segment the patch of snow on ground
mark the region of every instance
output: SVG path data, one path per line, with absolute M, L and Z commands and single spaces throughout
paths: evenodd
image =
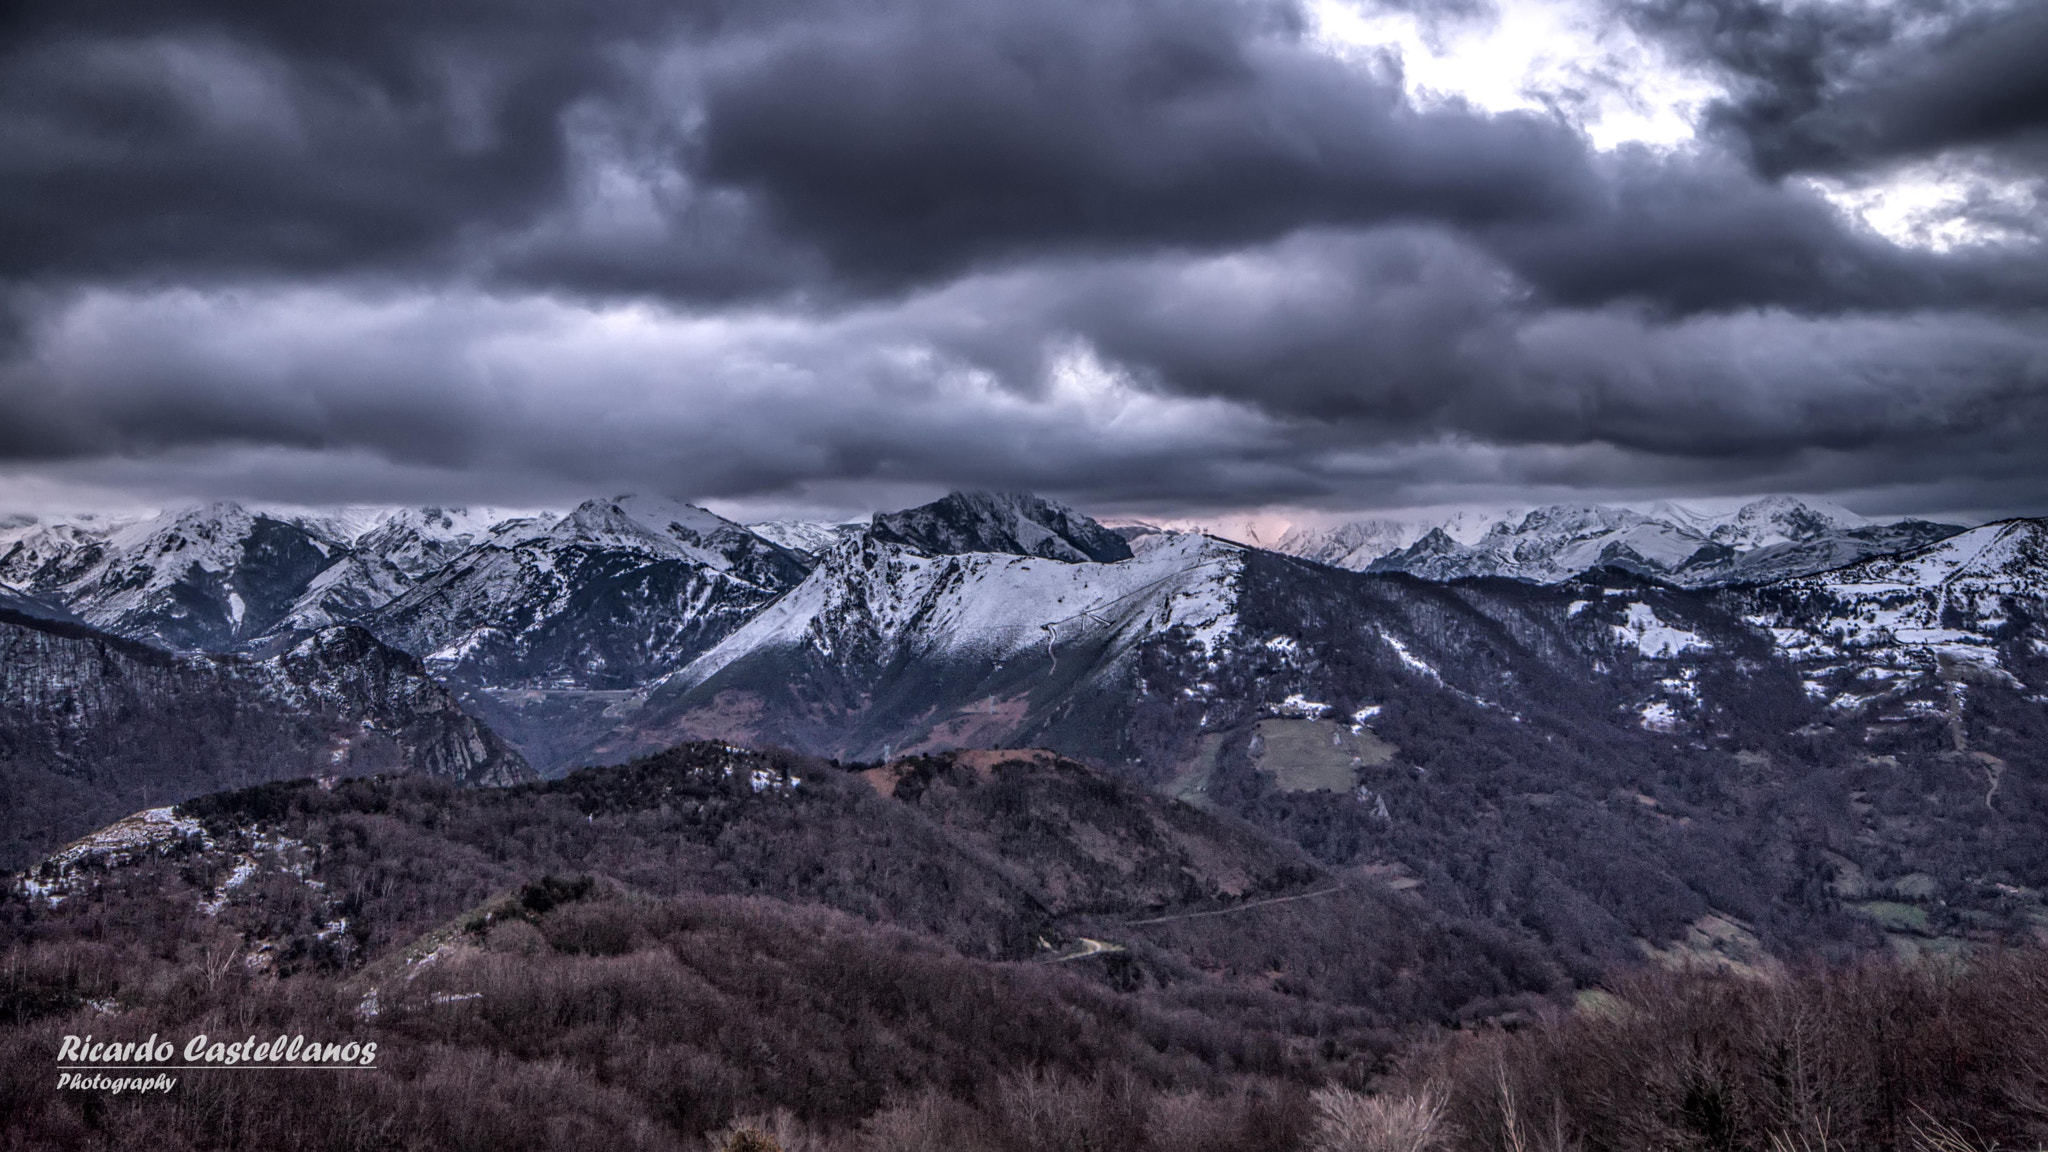
M 1629 604 L 1626 622 L 1613 628 L 1617 643 L 1634 645 L 1645 657 L 1661 659 L 1671 658 L 1686 652 L 1711 650 L 1714 645 L 1694 633 L 1674 627 L 1663 621 L 1649 605 L 1637 602 Z
M 1698 689 L 1691 676 L 1666 678 L 1658 681 L 1659 686 L 1671 695 L 1695 701 L 1699 699 Z
M 1680 724 L 1675 710 L 1669 702 L 1660 700 L 1644 705 L 1640 711 L 1640 723 L 1643 728 L 1653 731 L 1668 732 L 1676 730 Z
M 1306 719 L 1323 719 L 1334 709 L 1331 705 L 1307 700 L 1301 693 L 1294 693 L 1273 707 L 1275 714 L 1282 717 Z
M 227 903 L 232 892 L 247 883 L 258 871 L 258 865 L 251 858 L 243 857 L 238 859 L 232 872 L 218 887 L 212 899 L 200 902 L 199 909 L 208 916 L 216 916 Z
M 205 834 L 197 821 L 178 815 L 174 807 L 161 807 L 137 813 L 85 836 L 23 874 L 23 889 L 33 898 L 57 905 L 69 894 L 71 883 L 80 866 L 90 861 L 105 866 L 118 866 L 167 849 L 198 836 L 204 842 Z
M 1441 676 L 1433 667 L 1413 654 L 1401 640 L 1382 631 L 1381 637 L 1391 648 L 1404 665 L 1433 681 L 1442 683 Z

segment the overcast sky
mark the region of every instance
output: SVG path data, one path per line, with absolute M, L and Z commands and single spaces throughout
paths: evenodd
M 703 500 L 736 513 L 893 507 L 962 486 L 1030 488 L 1098 510 L 1165 516 L 1794 491 L 1835 496 L 1863 513 L 2048 513 L 2048 3 L 2031 0 L 709 0 L 12 0 L 0 26 L 0 503 L 26 507 L 225 496 L 267 501 L 548 503 L 631 489 Z

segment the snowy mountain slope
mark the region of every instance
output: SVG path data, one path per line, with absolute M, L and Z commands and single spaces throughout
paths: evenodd
M 423 656 L 463 641 L 457 632 L 520 631 L 564 610 L 531 602 L 575 595 L 546 575 L 546 555 L 572 549 L 580 566 L 600 554 L 611 558 L 592 579 L 622 582 L 617 605 L 593 591 L 575 611 L 590 614 L 646 615 L 648 603 L 679 598 L 684 604 L 652 612 L 686 616 L 734 596 L 684 587 L 653 572 L 630 576 L 645 561 L 659 561 L 695 571 L 718 573 L 749 606 L 797 582 L 806 566 L 803 558 L 692 505 L 638 496 L 587 502 L 566 517 L 547 512 L 517 517 L 492 508 L 390 507 L 255 509 L 224 502 L 129 523 L 10 521 L 0 537 L 0 578 L 115 633 L 180 650 L 227 650 L 279 634 L 368 619 L 479 546 L 527 557 L 542 588 L 496 567 L 448 609 L 461 622 L 438 628 L 403 624 L 396 634 Z M 644 679 L 675 667 L 661 650 L 678 640 L 644 634 L 650 668 L 619 672 L 620 650 L 601 650 L 567 679 Z M 395 616 L 415 623 L 425 609 L 392 609 Z
M 867 526 L 861 523 L 832 523 L 820 521 L 790 520 L 757 522 L 745 525 L 747 529 L 763 539 L 806 557 L 814 557 L 841 541 L 862 531 Z
M 1070 508 L 1025 492 L 955 492 L 933 503 L 898 512 L 876 514 L 868 530 L 876 540 L 910 547 L 930 555 L 974 553 L 1007 553 L 1073 562 L 1091 561 L 1110 562 L 1130 558 L 1131 552 L 1123 537 Z
M 552 526 L 559 518 L 550 513 L 520 517 L 492 508 L 353 508 L 338 516 L 306 516 L 301 522 L 351 533 L 349 554 L 313 580 L 274 630 L 315 629 L 357 620 L 398 598 L 421 580 L 432 575 L 478 541 L 500 532 L 519 533 Z
M 375 557 L 415 582 L 438 570 L 457 555 L 501 526 L 527 515 L 494 508 L 437 507 L 374 509 L 369 525 L 346 539 L 359 554 Z
M 1234 581 L 1247 550 L 1215 539 L 1183 533 L 1135 558 L 1107 564 L 988 552 L 930 555 L 868 534 L 831 549 L 804 582 L 649 693 L 646 707 L 601 744 L 604 754 L 662 743 L 674 733 L 745 728 L 748 714 L 768 721 L 754 736 L 777 736 L 852 753 L 929 742 L 936 746 L 971 746 L 990 739 L 1016 740 L 1049 721 L 1042 711 L 1078 692 L 1120 695 L 1137 647 L 1163 640 L 1199 653 L 1223 642 L 1235 627 Z
M 270 631 L 279 632 L 306 629 L 318 629 L 356 620 L 398 598 L 416 582 L 408 573 L 373 552 L 351 552 L 313 578 Z
M 1748 503 L 1727 516 L 1703 519 L 1701 526 L 1709 539 L 1744 551 L 1779 544 L 1808 542 L 1834 534 L 1870 526 L 1872 522 L 1832 502 L 1780 495 L 1765 497 Z
M 1367 519 L 1345 523 L 1329 529 L 1294 528 L 1288 531 L 1272 548 L 1278 552 L 1350 570 L 1362 570 L 1381 557 L 1411 546 L 1434 525 L 1385 519 Z
M 320 628 L 355 618 L 389 601 L 501 524 L 516 522 L 504 510 L 425 507 L 270 508 L 224 502 L 129 520 L 92 515 L 53 518 L 13 517 L 0 526 L 0 579 L 118 633 L 187 650 L 221 650 L 247 643 L 269 631 Z
M 57 601 L 94 626 L 125 636 L 181 650 L 224 650 L 264 634 L 284 618 L 311 582 L 346 553 L 343 543 L 315 535 L 304 526 L 251 511 L 235 503 L 223 502 L 202 507 L 176 510 L 113 530 L 90 553 L 90 564 L 69 566 L 63 575 L 29 585 L 31 590 Z
M 560 520 L 538 518 L 507 523 L 402 595 L 361 619 L 385 641 L 425 658 L 435 672 L 494 688 L 627 689 L 681 666 L 743 622 L 753 611 L 802 579 L 807 569 L 800 557 L 694 505 L 638 497 L 588 501 Z
M 906 547 L 869 536 L 834 548 L 806 581 L 672 678 L 678 686 L 701 684 L 740 657 L 764 649 L 807 647 L 844 668 L 884 666 L 902 655 L 955 654 L 1000 661 L 1043 649 L 1055 661 L 1060 643 L 1082 633 L 1151 635 L 1184 626 L 1205 646 L 1229 631 L 1233 622 L 1226 586 L 1243 549 L 1207 537 L 1185 536 L 1140 558 L 1112 564 L 1076 563 L 994 553 L 924 556 Z
M 1681 569 L 1670 576 L 1677 582 L 1694 587 L 1738 583 L 1764 583 L 1816 574 L 1864 560 L 1918 549 L 1951 537 L 1962 530 L 1961 526 L 1908 519 L 1890 524 L 1871 524 L 1828 531 L 1808 539 L 1767 543 L 1729 559 Z
M 15 516 L 0 522 L 0 580 L 28 592 L 48 592 L 81 579 L 106 553 L 108 536 L 131 521 L 95 516 L 44 519 L 32 516 Z
M 1512 521 L 1526 514 L 1526 510 L 1503 510 L 1499 512 L 1468 510 L 1451 513 L 1393 518 L 1367 518 L 1324 528 L 1301 526 L 1290 529 L 1271 547 L 1273 551 L 1354 571 L 1365 571 L 1375 560 L 1410 547 L 1435 531 L 1452 545 L 1472 545 L 1497 524 Z
M 1771 628 L 1779 648 L 1791 659 L 1809 662 L 1855 662 L 1858 680 L 1873 699 L 1896 690 L 1902 683 L 1964 667 L 2002 678 L 2039 666 L 2048 653 L 2048 521 L 2022 519 L 1987 524 L 1906 554 L 1869 560 L 1815 576 L 1779 582 L 1758 591 L 1752 622 Z

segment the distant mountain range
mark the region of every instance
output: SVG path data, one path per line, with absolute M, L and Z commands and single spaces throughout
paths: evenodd
M 0 521 L 0 592 L 22 613 L 72 621 L 179 652 L 237 652 L 348 623 L 417 659 L 545 769 L 725 726 L 719 700 L 752 700 L 752 683 L 776 700 L 758 730 L 802 744 L 870 755 L 932 739 L 964 743 L 1015 734 L 1026 670 L 1042 651 L 1048 671 L 1074 646 L 1061 671 L 1110 694 L 1104 671 L 1177 628 L 1227 637 L 1240 611 L 1234 575 L 1266 552 L 1199 535 L 1136 526 L 1108 530 L 1080 513 L 1028 494 L 956 493 L 934 503 L 852 524 L 777 522 L 742 526 L 690 505 L 634 495 L 588 501 L 566 515 L 444 508 L 267 511 L 222 503 L 131 522 L 94 518 Z M 1291 531 L 1274 551 L 1354 571 L 1407 574 L 1438 582 L 1497 576 L 1554 585 L 1606 569 L 1702 590 L 1796 579 L 1952 538 L 1961 528 L 1912 520 L 1877 525 L 1829 503 L 1771 496 L 1717 517 L 1672 504 L 1647 512 L 1595 506 L 1553 506 L 1491 519 L 1471 512 L 1430 522 L 1359 521 L 1325 531 Z M 910 719 L 973 698 L 984 703 L 937 738 Z M 858 716 L 835 701 L 860 684 Z M 811 682 L 831 685 L 801 703 L 792 695 Z
M 1879 524 L 1825 501 L 1776 496 L 1755 500 L 1725 515 L 1710 515 L 1667 502 L 1647 512 L 1615 507 L 1558 505 L 1493 517 L 1469 512 L 1434 520 L 1360 520 L 1325 529 L 1296 529 L 1273 546 L 1277 551 L 1357 571 L 1404 572 L 1439 581 L 1481 576 L 1505 576 L 1541 583 L 1555 583 L 1601 567 L 1612 567 L 1690 587 L 1761 582 L 1816 573 L 1868 557 L 1910 550 L 1956 534 L 1962 526 L 1907 519 Z
M 392 684 L 446 684 L 431 712 L 495 733 L 547 776 L 705 739 L 871 764 L 957 748 L 1050 747 L 1152 790 L 1249 822 L 1333 868 L 1377 868 L 1465 915 L 1488 916 L 1585 972 L 1740 921 L 1758 948 L 1786 950 L 1888 940 L 1901 949 L 2048 928 L 2048 867 L 2035 847 L 2048 799 L 2048 522 L 2016 519 L 1971 529 L 1911 522 L 1878 526 L 1811 501 L 1761 500 L 1725 517 L 1573 507 L 1429 526 L 1411 539 L 1359 524 L 1269 551 L 1193 532 L 1104 527 L 1078 512 L 1026 494 L 962 493 L 859 525 L 739 525 L 689 505 L 629 496 L 589 501 L 569 514 L 503 518 L 432 508 L 325 517 L 216 505 L 133 524 L 14 522 L 0 536 L 0 575 L 21 629 L 65 629 L 77 642 L 216 664 L 239 699 L 391 726 L 387 691 L 364 682 L 359 668 L 393 668 Z M 69 674 L 30 668 L 11 682 L 18 726 L 72 724 L 50 687 Z M 136 763 L 104 759 L 70 772 L 112 809 Z M 420 729 L 378 762 L 432 772 L 439 729 Z M 305 645 L 351 653 L 278 678 Z M 73 659 L 41 642 L 18 649 L 20 665 Z M 479 783 L 524 771 L 507 757 L 504 770 L 446 772 Z M 287 755 L 262 762 L 263 774 L 316 770 Z M 116 661 L 110 683 L 157 676 Z M 111 730 L 108 712 L 85 712 L 82 729 Z
M 47 612 L 65 613 L 116 634 L 184 651 L 227 651 L 279 634 L 355 621 L 458 678 L 501 687 L 631 688 L 679 667 L 799 581 L 837 544 L 863 537 L 935 555 L 982 553 L 1094 562 L 1117 562 L 1177 534 L 1141 527 L 1106 529 L 1073 510 L 1024 494 L 957 493 L 929 506 L 876 516 L 870 523 L 768 522 L 742 526 L 687 504 L 631 495 L 587 502 L 566 515 L 439 507 L 269 511 L 224 502 L 133 521 L 97 517 L 0 519 L 0 587 Z M 1824 501 L 1769 496 L 1717 517 L 1669 504 L 1644 512 L 1601 506 L 1554 506 L 1500 516 L 1466 513 L 1430 520 L 1361 520 L 1326 529 L 1290 531 L 1272 550 L 1354 571 L 1403 572 L 1439 581 L 1491 575 L 1552 584 L 1601 568 L 1614 568 L 1693 588 L 1795 578 L 1931 544 L 1963 529 L 1924 521 L 1872 522 Z

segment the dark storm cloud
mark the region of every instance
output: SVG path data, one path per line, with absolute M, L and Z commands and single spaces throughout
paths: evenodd
M 1850 229 L 1813 193 L 1764 183 L 1719 155 L 1597 154 L 1564 122 L 1532 115 L 1483 116 L 1458 106 L 1419 111 L 1404 100 L 1389 69 L 1376 74 L 1333 60 L 1239 5 L 1184 3 L 990 5 L 938 22 L 917 5 L 881 18 L 794 27 L 709 73 L 700 171 L 757 194 L 780 227 L 817 245 L 841 272 L 893 284 L 928 279 L 1004 257 L 1153 246 L 1216 248 L 1262 241 L 1301 228 L 1431 222 L 1462 230 L 1488 246 L 1536 291 L 1571 305 L 1629 298 L 1680 311 L 1767 304 L 1807 308 L 1904 307 L 1959 300 L 2048 298 L 2041 286 L 2004 268 L 1940 265 Z
M 712 5 L 526 3 L 504 7 L 445 0 L 416 4 L 31 7 L 0 71 L 0 162 L 15 193 L 0 223 L 0 271 L 20 279 L 355 273 L 403 277 L 470 276 L 509 286 L 706 300 L 928 285 L 973 268 L 1064 253 L 1227 248 L 1314 227 L 1438 222 L 1479 236 L 1536 290 L 1570 304 L 1630 297 L 1672 308 L 1914 306 L 1934 291 L 1995 293 L 1983 271 L 1936 270 L 1848 230 L 1812 196 L 1760 184 L 1710 157 L 1597 156 L 1560 120 L 1409 105 L 1392 62 L 1376 71 L 1342 63 L 1303 42 L 1300 14 L 1287 5 L 1208 0 Z
M 1225 246 L 1269 238 L 1302 226 L 1429 218 L 1470 226 L 1554 215 L 1598 196 L 1598 182 L 1581 141 L 1562 125 L 1526 116 L 1478 117 L 1462 110 L 1420 113 L 1407 106 L 1393 77 L 1370 74 L 1308 50 L 1269 14 L 1210 0 L 1105 4 L 1053 0 L 1040 4 L 969 6 L 941 21 L 919 6 L 872 19 L 795 27 L 761 50 L 715 67 L 706 87 L 703 174 L 759 192 L 780 222 L 817 242 L 845 268 L 900 281 L 953 271 L 983 256 L 1147 243 Z
M 159 6 L 30 5 L 15 14 L 0 82 L 9 198 L 0 266 L 15 274 L 123 275 L 197 268 L 309 271 L 343 267 L 416 265 L 441 253 L 460 229 L 515 220 L 555 195 L 562 159 L 555 117 L 566 99 L 596 82 L 595 66 L 571 34 L 555 52 L 529 33 L 493 37 L 460 21 L 406 19 L 404 5 L 358 12 L 341 5 Z
M 1645 24 L 1742 83 L 1718 117 L 1743 147 L 1596 151 L 1565 118 L 1410 102 L 1394 61 L 1339 60 L 1313 44 L 1291 4 L 1224 0 L 794 0 L 574 3 L 455 0 L 314 5 L 172 2 L 15 5 L 0 21 L 0 407 L 0 462 L 120 483 L 293 486 L 388 496 L 392 475 L 526 491 L 641 486 L 706 497 L 795 492 L 827 484 L 1037 487 L 1095 499 L 1204 503 L 1378 498 L 1417 484 L 1722 485 L 1761 475 L 1866 487 L 1887 461 L 1911 481 L 2017 485 L 2048 474 L 2047 270 L 2035 250 L 1905 250 L 1854 224 L 1785 171 L 1853 166 L 1964 143 L 2021 164 L 2036 121 L 2010 47 L 2038 34 L 2026 15 L 1947 20 L 1905 67 L 1906 24 L 1730 0 L 1663 0 Z M 1446 21 L 1485 19 L 1486 3 L 1413 4 Z
M 1789 6 L 1767 0 L 1656 0 L 1620 5 L 1618 12 L 1718 66 L 1740 82 L 1734 98 L 1719 106 L 1714 120 L 1744 138 L 1765 173 L 1845 169 L 1959 147 L 2023 145 L 2038 165 L 2048 121 L 2048 9 L 2031 2 L 1969 7 L 1926 0 L 1883 6 L 1848 4 Z
M 1610 445 L 1651 455 L 1724 461 L 1734 470 L 1813 448 L 1839 452 L 1891 450 L 1915 443 L 2048 444 L 2048 330 L 2028 319 L 1994 319 L 1956 311 L 1827 316 L 1772 310 L 1675 318 L 1632 304 L 1566 310 L 1532 305 L 1510 270 L 1442 230 L 1306 236 L 1251 255 L 1192 266 L 1155 263 L 1126 267 L 1058 300 L 1040 322 L 1046 329 L 1085 332 L 1101 353 L 1164 390 L 1222 398 L 1380 443 L 1464 435 L 1501 445 Z
M 820 483 L 1023 485 L 1099 501 L 1340 500 L 1428 479 L 1438 483 L 1728 484 L 1770 475 L 1796 476 L 1806 489 L 1887 476 L 1896 482 L 1964 484 L 2048 471 L 2048 336 L 2038 324 L 1945 311 L 1826 317 L 1771 310 L 1673 318 L 1635 304 L 1566 309 L 1533 303 L 1515 275 L 1481 248 L 1442 228 L 1312 233 L 1225 254 L 1056 262 L 975 277 L 905 299 L 797 321 L 777 311 L 684 317 L 478 295 L 368 300 L 328 291 L 103 295 L 44 313 L 31 339 L 39 358 L 0 374 L 14 452 L 147 459 L 201 446 L 236 454 L 286 448 L 323 461 L 381 462 L 418 473 L 493 475 L 569 491 L 632 485 L 715 497 L 785 492 Z

